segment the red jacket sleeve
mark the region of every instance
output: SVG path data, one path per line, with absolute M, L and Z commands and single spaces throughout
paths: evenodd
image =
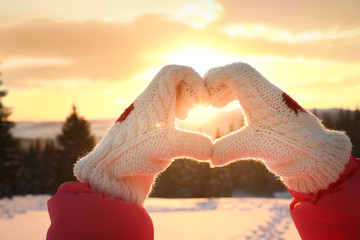
M 293 191 L 289 189 L 290 192 L 294 197 L 290 205 L 290 213 L 300 235 L 303 240 L 314 239 L 340 240 L 353 239 L 360 239 L 360 163 L 359 159 L 351 157 L 349 162 L 346 166 L 345 170 L 336 183 L 331 184 L 327 190 L 323 190 L 316 194 L 306 194 Z
M 152 240 L 154 237 L 154 230 L 151 218 L 143 207 L 116 199 L 108 197 L 103 193 L 90 189 L 89 185 L 78 182 L 68 182 L 61 185 L 58 190 L 57 194 L 52 197 L 48 202 L 48 211 L 50 216 L 51 224 L 47 233 L 47 240 L 70 240 L 75 239 L 79 240 L 84 239 L 118 239 L 141 240 Z

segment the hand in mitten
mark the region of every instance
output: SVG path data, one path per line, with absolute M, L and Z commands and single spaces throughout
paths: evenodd
M 325 129 L 316 117 L 301 107 L 283 91 L 269 82 L 258 72 L 249 65 L 242 63 L 236 63 L 212 69 L 205 75 L 205 81 L 210 93 L 210 103 L 214 106 L 220 107 L 237 98 L 238 99 L 246 117 L 247 125 L 238 131 L 217 140 L 214 145 L 212 160 L 213 165 L 224 165 L 234 160 L 241 159 L 259 159 L 263 160 L 268 169 L 281 177 L 287 186 L 296 191 L 306 193 L 315 193 L 322 189 L 326 189 L 330 184 L 336 181 L 345 168 L 346 164 L 349 160 L 352 145 L 348 137 L 343 133 Z
M 189 109 L 202 100 L 207 98 L 207 92 L 205 88 L 203 79 L 191 68 L 183 66 L 171 65 L 162 68 L 142 94 L 135 99 L 134 103 L 130 105 L 109 130 L 102 140 L 91 153 L 78 161 L 74 168 L 74 173 L 78 180 L 88 183 L 93 189 L 104 192 L 111 197 L 115 197 L 130 202 L 142 205 L 151 189 L 156 174 L 166 169 L 174 157 L 188 157 L 200 160 L 209 160 L 212 153 L 212 141 L 206 135 L 175 129 L 175 118 L 184 119 L 187 115 Z

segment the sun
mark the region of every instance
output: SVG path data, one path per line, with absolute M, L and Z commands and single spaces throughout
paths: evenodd
M 189 113 L 186 119 L 182 121 L 193 124 L 203 124 L 209 122 L 211 118 L 212 118 L 219 113 L 219 109 L 215 108 L 211 106 L 207 107 L 203 106 L 199 106 L 189 111 Z
M 191 110 L 185 120 L 176 120 L 176 127 L 180 129 L 197 132 L 203 133 L 214 139 L 215 139 L 218 134 L 218 131 L 224 132 L 228 132 L 231 126 L 238 126 L 240 122 L 238 122 L 239 118 L 239 111 L 241 108 L 238 101 L 233 101 L 226 106 L 220 109 L 209 106 L 199 106 Z
M 174 51 L 161 56 L 162 60 L 164 60 L 170 64 L 177 64 L 189 66 L 195 69 L 199 74 L 203 76 L 209 69 L 215 67 L 228 64 L 239 60 L 238 56 L 228 54 L 213 49 L 209 47 L 203 46 L 189 45 L 191 46 L 185 46 L 178 49 Z
M 233 101 L 224 107 L 220 109 L 221 108 L 217 108 L 210 106 L 199 106 L 195 108 L 190 110 L 188 115 L 186 119 L 181 121 L 183 123 L 191 125 L 201 126 L 201 125 L 210 123 L 215 116 L 224 112 L 229 112 L 239 108 L 241 107 L 237 101 Z

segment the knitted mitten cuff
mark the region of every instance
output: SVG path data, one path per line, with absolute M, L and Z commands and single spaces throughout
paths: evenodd
M 269 170 L 280 176 L 288 187 L 299 192 L 314 193 L 322 189 L 326 189 L 331 183 L 335 182 L 344 170 L 349 158 L 352 145 L 347 135 L 341 132 L 327 130 L 314 115 L 305 110 L 285 93 L 265 79 L 262 75 L 250 66 L 243 63 L 237 63 L 211 70 L 204 76 L 210 92 L 212 105 L 227 104 L 227 101 L 237 98 L 246 115 L 247 125 L 239 131 L 224 137 L 215 142 L 212 163 L 216 165 L 223 165 L 233 160 L 254 158 L 263 160 Z M 225 92 L 232 92 L 222 104 L 218 99 L 223 97 Z
M 96 190 L 104 192 L 109 196 L 142 205 L 150 190 L 156 174 L 166 169 L 174 157 L 188 157 L 203 160 L 209 159 L 212 152 L 212 143 L 209 137 L 201 134 L 175 129 L 175 117 L 184 118 L 191 107 L 199 102 L 206 94 L 203 80 L 193 69 L 184 66 L 170 65 L 163 68 L 145 90 L 119 118 L 92 152 L 78 161 L 74 168 L 74 173 L 78 180 L 88 183 Z

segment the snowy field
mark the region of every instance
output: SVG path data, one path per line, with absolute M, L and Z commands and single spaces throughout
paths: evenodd
M 290 200 L 286 199 L 256 198 L 230 198 L 208 199 L 165 199 L 153 198 L 147 200 L 145 206 L 153 219 L 155 230 L 155 240 L 181 240 L 185 239 L 190 240 L 196 239 L 217 240 L 229 239 L 233 240 L 242 239 L 257 239 L 296 240 L 300 239 L 293 223 L 290 217 L 288 207 Z M 46 207 L 46 202 L 49 196 L 29 196 L 22 197 L 15 197 L 11 200 L 7 199 L 0 200 L 0 240 L 18 240 L 22 239 L 33 240 L 38 240 L 45 239 L 47 229 L 50 223 Z

